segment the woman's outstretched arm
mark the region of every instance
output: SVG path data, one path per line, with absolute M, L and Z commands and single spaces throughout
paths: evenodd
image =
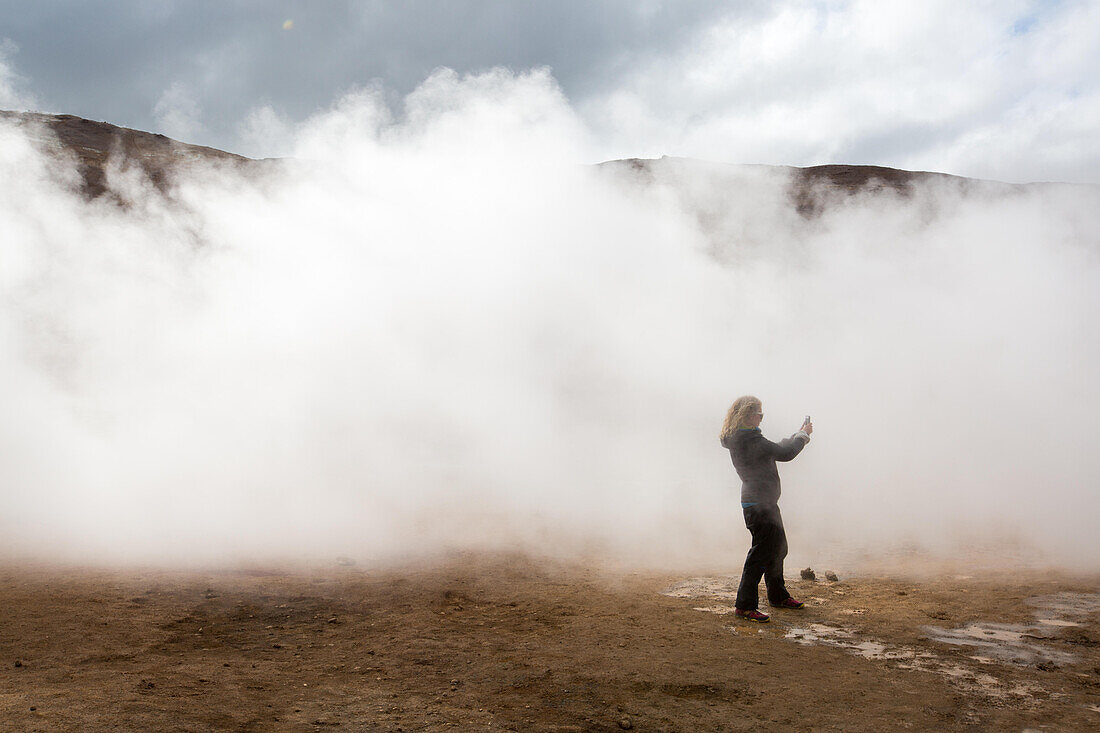
M 777 462 L 787 462 L 796 457 L 810 440 L 809 434 L 805 430 L 800 430 L 790 437 L 776 443 L 761 437 L 761 448 Z

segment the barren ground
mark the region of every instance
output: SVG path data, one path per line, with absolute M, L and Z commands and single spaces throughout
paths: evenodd
M 842 577 L 838 583 L 790 581 L 791 592 L 811 604 L 805 611 L 776 611 L 767 626 L 751 625 L 726 613 L 737 577 L 640 574 L 510 557 L 459 556 L 424 565 L 379 569 L 335 565 L 291 572 L 256 569 L 212 572 L 135 570 L 119 571 L 20 565 L 0 566 L 0 722 L 4 731 L 115 730 L 186 731 L 435 730 L 612 731 L 875 730 L 1100 730 L 1100 578 L 1041 574 L 930 578 Z M 950 644 L 929 638 L 937 629 L 971 645 Z

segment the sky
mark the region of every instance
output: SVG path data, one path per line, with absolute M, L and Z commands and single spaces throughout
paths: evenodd
M 1050 181 L 1100 183 L 1100 3 L 1096 0 L 1035 0 L 888 2 L 878 0 L 757 2 L 641 1 L 472 2 L 468 0 L 384 2 L 237 2 L 0 0 L 0 107 L 74 114 L 258 157 L 288 155 L 295 130 L 357 90 L 379 90 L 399 115 L 403 99 L 440 67 L 474 76 L 500 66 L 517 73 L 545 67 L 586 128 L 585 162 L 626 157 L 684 156 L 714 161 L 802 166 L 831 163 L 873 164 L 1017 182 Z

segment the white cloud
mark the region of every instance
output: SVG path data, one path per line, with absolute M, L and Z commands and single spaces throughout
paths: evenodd
M 161 133 L 186 143 L 195 140 L 203 130 L 200 105 L 195 98 L 195 94 L 186 84 L 176 82 L 163 92 L 155 105 L 153 113 Z
M 1100 24 L 1100 2 L 1039 3 L 871 2 L 849 2 L 794 2 L 780 5 L 768 19 L 735 18 L 703 30 L 678 52 L 640 63 L 605 96 L 583 99 L 579 105 L 613 156 L 671 154 L 732 161 L 803 165 L 841 162 L 878 164 L 1015 180 L 1058 177 L 1066 180 L 1100 182 L 1100 135 L 1087 131 L 1100 129 L 1096 100 L 1100 92 L 1100 50 L 1095 30 Z
M 38 108 L 38 102 L 25 88 L 25 80 L 15 72 L 11 59 L 15 56 L 18 50 L 17 45 L 8 39 L 0 39 L 0 109 L 19 111 L 33 110 Z
M 441 69 L 395 109 L 376 88 L 352 94 L 291 132 L 299 164 L 285 163 L 261 177 L 213 168 L 181 175 L 171 203 L 151 191 L 125 209 L 78 199 L 15 130 L 0 129 L 0 221 L 6 234 L 0 320 L 0 437 L 12 448 L 0 467 L 0 532 L 6 553 L 152 561 L 168 559 L 385 557 L 463 547 L 611 554 L 639 562 L 739 561 L 747 536 L 740 528 L 736 477 L 716 438 L 724 410 L 741 391 L 765 398 L 769 436 L 790 434 L 808 411 L 818 419 L 814 443 L 783 475 L 794 557 L 828 558 L 915 539 L 934 546 L 956 529 L 967 543 L 1006 526 L 1054 560 L 1100 563 L 1093 530 L 1100 456 L 1090 450 L 1097 398 L 1096 235 L 1100 211 L 1091 192 L 1067 191 L 960 199 L 950 189 L 922 188 L 909 200 L 855 200 L 810 223 L 798 218 L 787 202 L 787 178 L 772 171 L 657 164 L 659 186 L 643 191 L 575 162 L 592 152 L 583 126 L 548 73 L 493 71 L 469 78 Z
M 238 153 L 252 157 L 285 157 L 293 152 L 295 127 L 292 122 L 278 112 L 270 105 L 263 105 L 251 110 L 238 130 L 239 144 L 233 149 Z

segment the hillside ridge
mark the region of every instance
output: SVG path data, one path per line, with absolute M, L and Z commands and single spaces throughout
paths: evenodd
M 141 131 L 67 114 L 0 111 L 0 123 L 7 122 L 23 129 L 43 152 L 75 156 L 83 197 L 93 199 L 108 193 L 107 171 L 109 163 L 139 166 L 158 190 L 164 192 L 170 187 L 171 173 L 200 161 L 213 161 L 244 169 L 264 168 L 283 159 L 274 158 L 254 159 L 215 148 L 182 142 L 158 133 Z M 815 217 L 837 196 L 885 192 L 907 197 L 917 182 L 938 181 L 954 185 L 964 194 L 977 188 L 1009 193 L 1039 186 L 1063 186 L 1071 184 L 1043 183 L 1011 184 L 927 171 L 915 171 L 872 165 L 834 163 L 804 167 L 751 164 L 728 164 L 730 168 L 786 170 L 792 175 L 788 192 L 791 202 L 804 217 Z M 604 161 L 596 166 L 605 169 L 622 169 L 644 183 L 654 182 L 653 166 L 670 161 L 683 165 L 720 165 L 692 159 L 664 157 L 651 159 L 631 158 Z

